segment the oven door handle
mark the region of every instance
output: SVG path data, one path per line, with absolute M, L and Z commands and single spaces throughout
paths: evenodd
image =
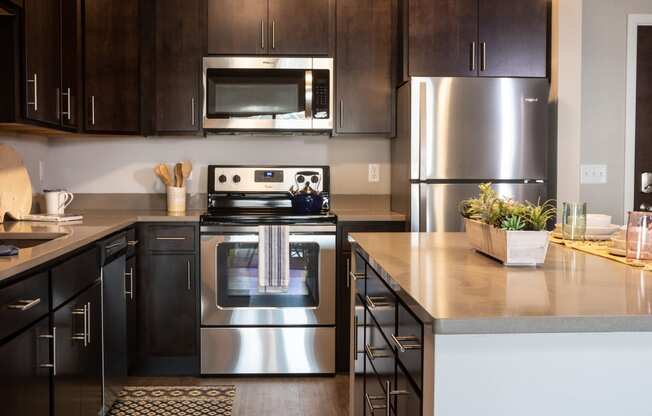
M 308 69 L 305 73 L 305 113 L 306 119 L 313 119 L 313 71 Z

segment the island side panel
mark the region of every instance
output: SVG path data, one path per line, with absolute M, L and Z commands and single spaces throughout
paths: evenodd
M 645 414 L 650 411 L 649 391 L 652 386 L 652 332 L 613 332 L 605 333 L 508 334 L 435 335 L 434 396 L 436 416 L 482 415 L 487 416 L 572 416 L 581 415 L 602 416 Z

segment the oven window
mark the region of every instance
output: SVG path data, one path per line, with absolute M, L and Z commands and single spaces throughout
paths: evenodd
M 207 118 L 244 118 L 267 119 L 305 119 L 305 70 L 209 69 L 207 73 L 206 95 L 207 99 Z
M 319 244 L 312 242 L 291 242 L 289 262 L 290 267 L 288 287 L 281 290 L 267 288 L 259 286 L 258 260 L 258 242 L 245 243 L 227 242 L 218 245 L 216 252 L 218 268 L 217 282 L 218 288 L 218 306 L 225 308 L 254 307 L 272 308 L 283 307 L 317 307 L 319 303 Z

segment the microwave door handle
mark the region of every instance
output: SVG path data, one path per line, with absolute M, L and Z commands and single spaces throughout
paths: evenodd
M 306 119 L 312 119 L 313 117 L 313 70 L 307 70 L 305 74 L 305 113 Z

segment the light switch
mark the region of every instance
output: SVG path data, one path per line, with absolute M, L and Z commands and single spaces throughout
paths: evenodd
M 607 184 L 607 165 L 601 164 L 592 164 L 590 165 L 581 165 L 581 184 Z

